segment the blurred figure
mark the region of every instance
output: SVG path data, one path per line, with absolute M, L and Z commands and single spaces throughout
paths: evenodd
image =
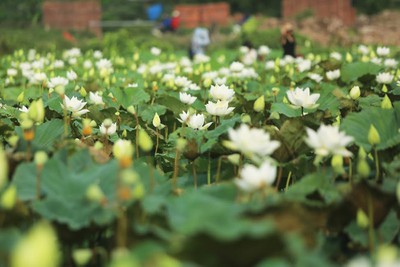
M 210 43 L 210 41 L 209 32 L 207 28 L 199 26 L 194 31 L 192 38 L 189 54 L 190 59 L 193 59 L 196 55 L 200 54 L 205 55 L 205 52 L 206 48 Z
M 292 24 L 288 23 L 287 23 L 282 27 L 281 32 L 281 43 L 283 50 L 283 56 L 289 55 L 293 57 L 296 57 L 295 49 L 296 45 L 296 41 L 293 32 L 293 28 Z
M 162 22 L 161 29 L 160 29 L 162 33 L 169 32 L 174 32 L 179 28 L 180 22 L 180 12 L 176 10 L 174 10 L 172 14 L 172 17 L 168 17 L 163 20 Z

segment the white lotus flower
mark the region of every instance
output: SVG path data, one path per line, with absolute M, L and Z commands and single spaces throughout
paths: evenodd
M 271 60 L 267 61 L 265 64 L 265 68 L 266 70 L 270 70 L 275 68 L 275 62 Z
M 389 59 L 385 59 L 384 62 L 385 67 L 392 68 L 396 68 L 398 64 L 398 60 L 397 62 L 396 60 L 392 58 L 387 58 Z
M 24 113 L 28 113 L 29 109 L 25 106 L 22 106 L 22 107 L 18 109 L 20 111 Z
M 316 73 L 310 73 L 309 72 L 308 77 L 318 83 L 322 81 L 323 77 L 320 75 Z
M 296 86 L 295 90 L 291 90 L 287 91 L 288 101 L 289 99 L 290 103 L 296 107 L 310 108 L 314 108 L 318 106 L 316 103 L 320 96 L 318 93 L 310 94 L 310 89 L 308 88 L 303 89 Z
M 190 116 L 189 110 L 188 112 L 182 111 L 183 112 L 179 114 L 180 119 L 177 120 L 180 121 L 182 123 L 188 123 Z
M 91 61 L 89 60 L 85 60 L 83 63 L 83 67 L 86 69 L 88 69 L 92 68 L 93 65 Z
M 191 95 L 186 93 L 180 92 L 179 94 L 180 100 L 182 103 L 190 105 L 194 103 L 197 98 L 198 97 L 192 96 Z
M 86 104 L 86 102 L 84 102 L 76 97 L 75 96 L 70 99 L 68 96 L 65 96 L 64 99 L 64 104 L 60 105 L 64 108 L 71 112 L 73 117 L 78 117 L 90 111 L 87 109 L 83 109 Z
M 305 141 L 307 145 L 314 149 L 316 155 L 324 157 L 330 155 L 340 155 L 346 157 L 352 156 L 352 153 L 345 148 L 353 141 L 353 137 L 347 136 L 344 132 L 340 132 L 338 126 L 326 125 L 322 124 L 317 131 L 315 131 L 309 128 L 306 128 L 307 134 Z
M 29 83 L 34 84 L 40 84 L 44 82 L 44 81 L 48 79 L 47 78 L 46 74 L 42 72 L 37 72 L 39 73 L 33 73 L 33 74 L 29 79 Z
M 180 88 L 186 88 L 192 83 L 187 77 L 183 76 L 177 76 L 174 78 L 174 82 L 175 86 L 179 87 Z
M 370 61 L 375 64 L 379 65 L 382 64 L 382 59 L 380 58 L 375 57 L 370 60 Z
M 213 80 L 216 85 L 221 85 L 226 84 L 227 80 L 227 78 L 225 77 L 215 77 Z
M 110 70 L 108 71 L 112 72 L 113 68 L 111 61 L 109 59 L 105 59 L 103 58 L 96 62 L 96 67 L 100 70 Z
M 246 124 L 241 124 L 241 126 L 235 130 L 236 129 L 229 129 L 228 134 L 230 141 L 228 146 L 232 149 L 240 152 L 247 156 L 252 157 L 253 155 L 260 156 L 270 156 L 280 145 L 280 141 L 271 140 L 269 133 L 264 131 L 263 129 L 251 128 Z
M 340 53 L 336 52 L 332 52 L 330 55 L 330 57 L 338 61 L 341 61 L 342 57 L 342 55 Z
M 231 64 L 229 68 L 231 72 L 241 72 L 243 70 L 244 66 L 241 62 L 238 62 L 236 61 L 232 63 Z
M 311 61 L 309 60 L 303 60 L 300 62 L 298 62 L 298 66 L 297 64 L 298 69 L 300 72 L 304 72 L 310 70 L 312 65 Z
M 384 57 L 388 55 L 389 55 L 390 51 L 390 48 L 386 47 L 377 47 L 376 51 L 377 55 L 381 56 L 379 57 Z
M 66 75 L 68 80 L 73 81 L 77 79 L 77 74 L 72 70 L 70 71 L 68 71 Z
M 222 85 L 212 85 L 210 89 L 210 94 L 211 96 L 214 100 L 231 101 L 235 93 L 234 90 L 224 84 Z
M 365 45 L 359 45 L 358 48 L 358 50 L 361 54 L 366 55 L 369 53 L 369 48 Z
M 387 72 L 382 72 L 384 73 L 379 73 L 376 77 L 376 81 L 381 84 L 389 84 L 393 81 L 394 75 L 391 74 Z
M 263 56 L 268 55 L 271 51 L 269 47 L 265 45 L 261 45 L 258 49 L 258 54 Z
M 218 116 L 222 116 L 226 115 L 230 113 L 234 110 L 234 107 L 230 107 L 228 106 L 229 102 L 227 101 L 222 101 L 218 100 L 217 103 L 214 103 L 210 101 L 205 105 L 206 107 L 207 112 L 212 115 Z
M 152 55 L 157 56 L 159 56 L 161 53 L 161 49 L 160 49 L 156 47 L 151 47 L 150 51 Z
M 249 164 L 245 164 L 240 174 L 240 178 L 235 179 L 235 184 L 242 190 L 248 192 L 253 192 L 260 189 L 273 184 L 276 178 L 277 170 L 276 166 L 274 166 L 268 161 L 266 161 L 258 168 L 255 166 Z
M 94 92 L 96 93 L 90 92 L 89 93 L 89 102 L 96 105 L 104 105 L 104 103 L 102 97 L 99 93 L 100 92 Z
M 18 73 L 18 71 L 17 70 L 13 68 L 9 68 L 8 70 L 7 68 L 7 76 L 12 77 L 16 76 Z
M 194 129 L 204 130 L 208 128 L 212 123 L 213 122 L 208 123 L 204 125 L 205 119 L 203 114 L 194 114 L 189 117 L 188 126 Z
M 64 65 L 64 61 L 60 60 L 55 60 L 53 64 L 53 68 L 58 69 L 59 69 L 63 68 L 65 64 Z
M 54 77 L 49 80 L 48 84 L 47 84 L 49 88 L 53 88 L 54 89 L 58 87 L 63 87 L 63 88 L 69 83 L 68 79 L 67 79 L 63 77 L 57 76 L 58 77 Z
M 326 74 L 326 78 L 327 76 L 328 80 L 334 80 L 339 78 L 340 76 L 340 69 L 338 69 L 331 71 L 327 71 Z
M 93 52 L 93 57 L 97 59 L 101 59 L 103 56 L 102 52 L 98 50 L 97 50 Z
M 111 123 L 113 122 L 109 119 L 105 119 L 101 125 L 100 125 L 99 129 L 101 134 L 106 135 L 111 135 L 115 133 L 117 129 L 117 127 L 116 123 Z

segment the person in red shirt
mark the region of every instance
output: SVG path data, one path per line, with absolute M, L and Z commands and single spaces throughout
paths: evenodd
M 175 31 L 179 28 L 180 22 L 180 12 L 176 10 L 174 10 L 172 14 L 171 22 L 170 23 L 170 27 L 171 31 Z

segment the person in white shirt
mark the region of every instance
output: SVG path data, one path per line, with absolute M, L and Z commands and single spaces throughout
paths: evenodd
M 189 54 L 189 55 L 192 60 L 194 56 L 198 54 L 202 54 L 204 55 L 206 51 L 206 47 L 210 44 L 210 41 L 209 32 L 207 28 L 199 26 L 195 29 L 192 37 L 191 46 Z

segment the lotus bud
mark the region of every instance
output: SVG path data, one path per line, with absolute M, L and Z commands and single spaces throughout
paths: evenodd
M 137 52 L 135 52 L 133 56 L 133 60 L 136 61 L 139 59 L 139 53 Z
M 276 82 L 276 78 L 273 76 L 271 76 L 269 81 L 271 84 L 275 84 Z
M 280 114 L 279 113 L 274 111 L 273 113 L 272 111 L 269 118 L 272 119 L 279 120 L 280 118 Z
M 104 120 L 103 123 L 104 127 L 107 128 L 111 127 L 113 123 L 111 119 L 108 118 Z
M 133 115 L 137 114 L 136 113 L 136 111 L 134 107 L 134 106 L 130 105 L 127 109 L 127 111 Z
M 384 109 L 393 109 L 392 103 L 391 102 L 388 96 L 387 95 L 386 93 L 381 103 L 381 108 Z
M 343 156 L 339 155 L 334 155 L 331 160 L 331 165 L 336 174 L 340 174 L 340 175 L 345 173 L 345 171 L 343 167 Z
M 388 89 L 385 83 L 382 87 L 382 92 L 387 93 L 388 91 Z
M 124 138 L 128 137 L 127 136 L 127 131 L 128 130 L 124 129 L 121 136 Z
M 140 129 L 139 132 L 139 136 L 138 141 L 139 139 L 139 145 L 142 150 L 146 152 L 150 152 L 153 147 L 153 142 L 152 140 L 146 131 L 142 129 Z
M 44 165 L 48 160 L 48 156 L 46 152 L 42 151 L 37 151 L 34 156 L 34 161 L 37 166 L 37 167 L 42 168 Z
M 120 166 L 124 168 L 130 166 L 132 162 L 132 157 L 134 152 L 134 148 L 131 142 L 132 141 L 119 139 L 115 143 L 113 147 L 113 153 L 115 158 L 119 160 L 120 164 Z
M 7 183 L 8 179 L 8 169 L 9 167 L 7 157 L 2 145 L 0 143 L 0 189 Z
M 187 140 L 183 138 L 179 138 L 177 141 L 176 147 L 178 151 L 182 151 L 186 148 L 187 142 Z
M 360 147 L 359 149 L 358 156 L 360 159 L 366 159 L 367 155 L 364 149 L 362 148 L 364 147 Z
M 29 118 L 36 122 L 43 122 L 44 120 L 45 111 L 44 109 L 43 100 L 41 99 L 32 102 L 29 108 L 28 113 Z
M 87 96 L 87 92 L 84 87 L 81 87 L 79 93 L 80 91 L 80 95 L 83 97 L 86 97 Z
M 78 266 L 84 266 L 89 262 L 92 257 L 93 253 L 91 249 L 75 249 L 72 254 L 72 256 L 75 262 Z
M 122 183 L 126 184 L 127 185 L 132 185 L 137 183 L 141 181 L 140 180 L 138 173 L 131 169 L 126 169 L 121 172 L 121 179 Z
M 156 112 L 153 118 L 152 123 L 155 128 L 157 128 L 161 125 L 161 121 L 159 116 L 157 112 Z
M 87 188 L 85 196 L 89 200 L 95 202 L 101 203 L 104 199 L 105 198 L 104 194 L 102 190 L 98 184 L 92 184 Z
M 92 134 L 92 130 L 91 121 L 90 119 L 83 119 L 83 126 L 82 133 L 84 136 L 88 136 Z
M 367 178 L 370 174 L 370 167 L 366 159 L 359 159 L 357 165 L 357 171 L 358 175 L 362 178 Z
M 256 99 L 256 101 L 254 102 L 253 109 L 257 112 L 262 112 L 264 110 L 265 106 L 265 104 L 264 95 L 263 95 Z
M 272 90 L 272 94 L 275 96 L 277 96 L 280 90 L 278 87 L 273 87 Z
M 13 147 L 16 147 L 17 144 L 19 139 L 18 135 L 13 135 L 7 139 L 8 144 Z
M 211 86 L 212 82 L 212 80 L 208 78 L 204 80 L 203 83 L 204 87 L 208 88 L 209 87 Z
M 379 246 L 377 250 L 376 257 L 378 263 L 377 266 L 394 266 L 398 265 L 398 247 L 397 247 L 393 245 L 385 244 L 380 246 Z
M 29 266 L 52 267 L 60 265 L 60 251 L 56 233 L 53 229 L 50 224 L 44 222 L 40 222 L 34 226 L 30 230 L 20 241 L 16 246 L 12 252 L 11 259 L 11 267 L 25 267 Z
M 244 113 L 241 115 L 241 119 L 242 123 L 251 123 L 251 119 L 250 115 Z
M 116 78 L 114 75 L 111 80 L 111 83 L 114 84 L 116 83 Z
M 380 136 L 377 130 L 374 126 L 375 125 L 371 124 L 370 127 L 368 134 L 368 142 L 373 146 L 377 145 L 381 142 L 380 137 Z
M 347 52 L 346 55 L 346 56 L 345 58 L 346 62 L 351 63 L 353 60 L 353 58 L 351 54 Z
M 24 92 L 22 92 L 18 95 L 17 100 L 17 102 L 21 103 L 22 101 L 23 103 L 24 97 Z
M 236 154 L 232 154 L 227 157 L 230 162 L 235 165 L 239 165 L 240 163 L 240 157 L 241 155 L 237 153 Z
M 97 150 L 101 150 L 104 146 L 100 141 L 96 141 L 94 145 L 94 148 Z
M 354 86 L 350 91 L 350 95 L 351 99 L 356 100 L 360 97 L 360 92 L 361 94 L 359 86 Z
M 3 193 L 0 200 L 1 206 L 5 209 L 9 210 L 14 208 L 17 198 L 17 190 L 15 185 L 10 185 Z
M 134 188 L 132 193 L 132 197 L 136 199 L 140 199 L 143 198 L 144 194 L 145 194 L 145 190 L 143 184 L 139 183 L 141 184 L 137 184 Z
M 356 220 L 357 224 L 359 227 L 364 229 L 368 227 L 369 223 L 369 219 L 365 212 L 361 209 L 358 209 L 357 212 Z

